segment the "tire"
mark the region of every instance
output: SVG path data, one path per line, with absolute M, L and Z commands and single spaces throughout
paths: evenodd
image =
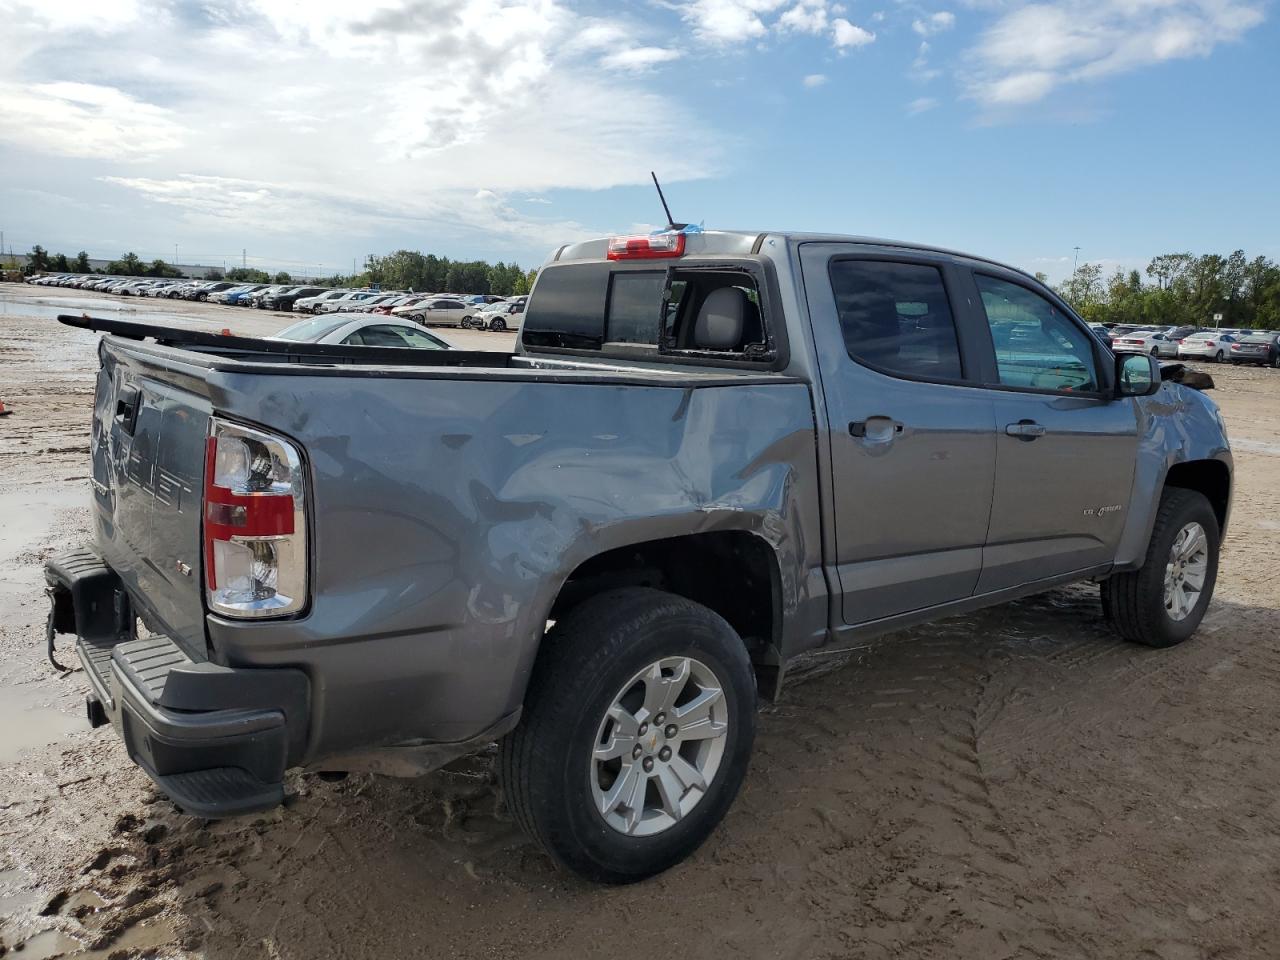
M 420 324 L 424 324 L 424 319 L 425 315 L 421 313 L 414 313 L 410 315 L 410 319 Z
M 739 636 L 717 613 L 687 599 L 656 590 L 637 588 L 608 591 L 586 600 L 561 619 L 544 640 L 527 689 L 520 725 L 502 741 L 499 760 L 506 801 L 517 823 L 559 864 L 589 880 L 615 884 L 636 882 L 662 872 L 690 856 L 712 832 L 734 801 L 748 767 L 756 726 L 756 689 L 751 665 Z M 685 696 L 675 696 L 666 725 L 645 739 L 626 736 L 622 724 L 657 716 L 664 707 L 655 699 L 652 713 L 639 703 L 650 689 L 641 673 L 660 665 L 655 691 L 668 689 L 667 669 L 677 670 L 682 662 L 686 671 Z M 664 738 L 690 697 L 705 697 L 710 685 L 718 685 L 721 694 L 708 702 L 704 730 L 722 724 L 721 734 L 678 742 L 673 755 Z M 608 733 L 609 744 L 631 742 L 642 758 L 624 748 L 608 762 L 594 759 L 593 750 Z M 645 778 L 639 813 L 622 801 L 641 775 Z M 674 772 L 679 769 L 686 778 L 691 770 L 710 771 L 702 793 Z M 662 783 L 684 789 L 679 798 L 663 803 Z M 617 786 L 617 802 L 602 814 L 608 792 Z
M 474 325 L 473 321 L 471 317 L 463 317 L 460 323 L 461 327 L 465 329 L 472 329 Z
M 1224 358 L 1224 354 L 1222 350 L 1218 350 L 1214 357 L 1214 363 L 1221 363 Z
M 504 332 L 507 328 L 505 321 L 501 318 L 495 318 L 490 322 L 489 329 L 492 331 Z
M 1218 521 L 1208 500 L 1199 492 L 1178 488 L 1166 488 L 1162 497 L 1143 566 L 1135 571 L 1115 574 L 1102 583 L 1101 596 L 1105 613 L 1118 633 L 1126 639 L 1152 647 L 1169 647 L 1187 640 L 1198 627 L 1211 600 L 1216 581 L 1220 540 Z M 1180 619 L 1168 609 L 1165 579 L 1175 543 L 1190 524 L 1198 524 L 1205 540 L 1202 586 L 1191 607 Z
M 1150 352 L 1151 356 L 1156 357 L 1158 360 L 1160 356 L 1158 347 L 1153 347 Z

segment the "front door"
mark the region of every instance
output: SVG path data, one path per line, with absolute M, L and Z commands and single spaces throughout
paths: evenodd
M 952 294 L 958 274 L 949 257 L 895 253 L 869 254 L 866 247 L 836 244 L 805 244 L 800 250 L 828 417 L 835 556 L 845 623 L 861 624 L 969 597 L 978 583 L 994 482 L 995 442 L 993 405 L 989 392 L 980 388 L 970 356 L 972 338 L 957 326 Z
M 977 297 L 992 340 L 995 362 L 988 379 L 996 416 L 996 470 L 994 495 L 978 593 L 987 593 L 1106 564 L 1114 557 L 1130 503 L 1137 442 L 1137 414 L 1133 399 L 1113 399 L 1107 369 L 1111 358 L 1076 317 L 1013 274 L 974 272 Z

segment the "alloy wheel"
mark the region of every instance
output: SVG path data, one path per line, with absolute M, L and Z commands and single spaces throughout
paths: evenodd
M 669 657 L 656 661 L 635 674 L 616 694 L 598 729 L 589 764 L 590 787 L 597 811 L 611 828 L 628 836 L 650 836 L 666 831 L 683 819 L 704 798 L 721 767 L 729 725 L 729 711 L 721 682 L 707 665 L 691 657 Z
M 1175 621 L 1183 621 L 1194 610 L 1203 591 L 1208 570 L 1208 539 L 1202 526 L 1198 522 L 1192 521 L 1183 526 L 1173 541 L 1166 567 L 1164 586 L 1164 604 L 1166 612 Z

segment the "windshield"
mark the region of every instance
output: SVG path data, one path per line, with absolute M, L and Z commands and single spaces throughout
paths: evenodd
M 295 323 L 275 334 L 276 338 L 296 341 L 313 342 L 318 340 L 339 327 L 349 322 L 351 318 L 347 316 L 337 315 L 324 315 Z

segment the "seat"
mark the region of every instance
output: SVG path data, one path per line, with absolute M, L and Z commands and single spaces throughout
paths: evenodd
M 738 287 L 727 286 L 714 289 L 704 299 L 695 322 L 693 338 L 695 348 L 703 350 L 730 351 L 741 351 L 745 343 L 763 342 L 763 330 L 758 306 Z

